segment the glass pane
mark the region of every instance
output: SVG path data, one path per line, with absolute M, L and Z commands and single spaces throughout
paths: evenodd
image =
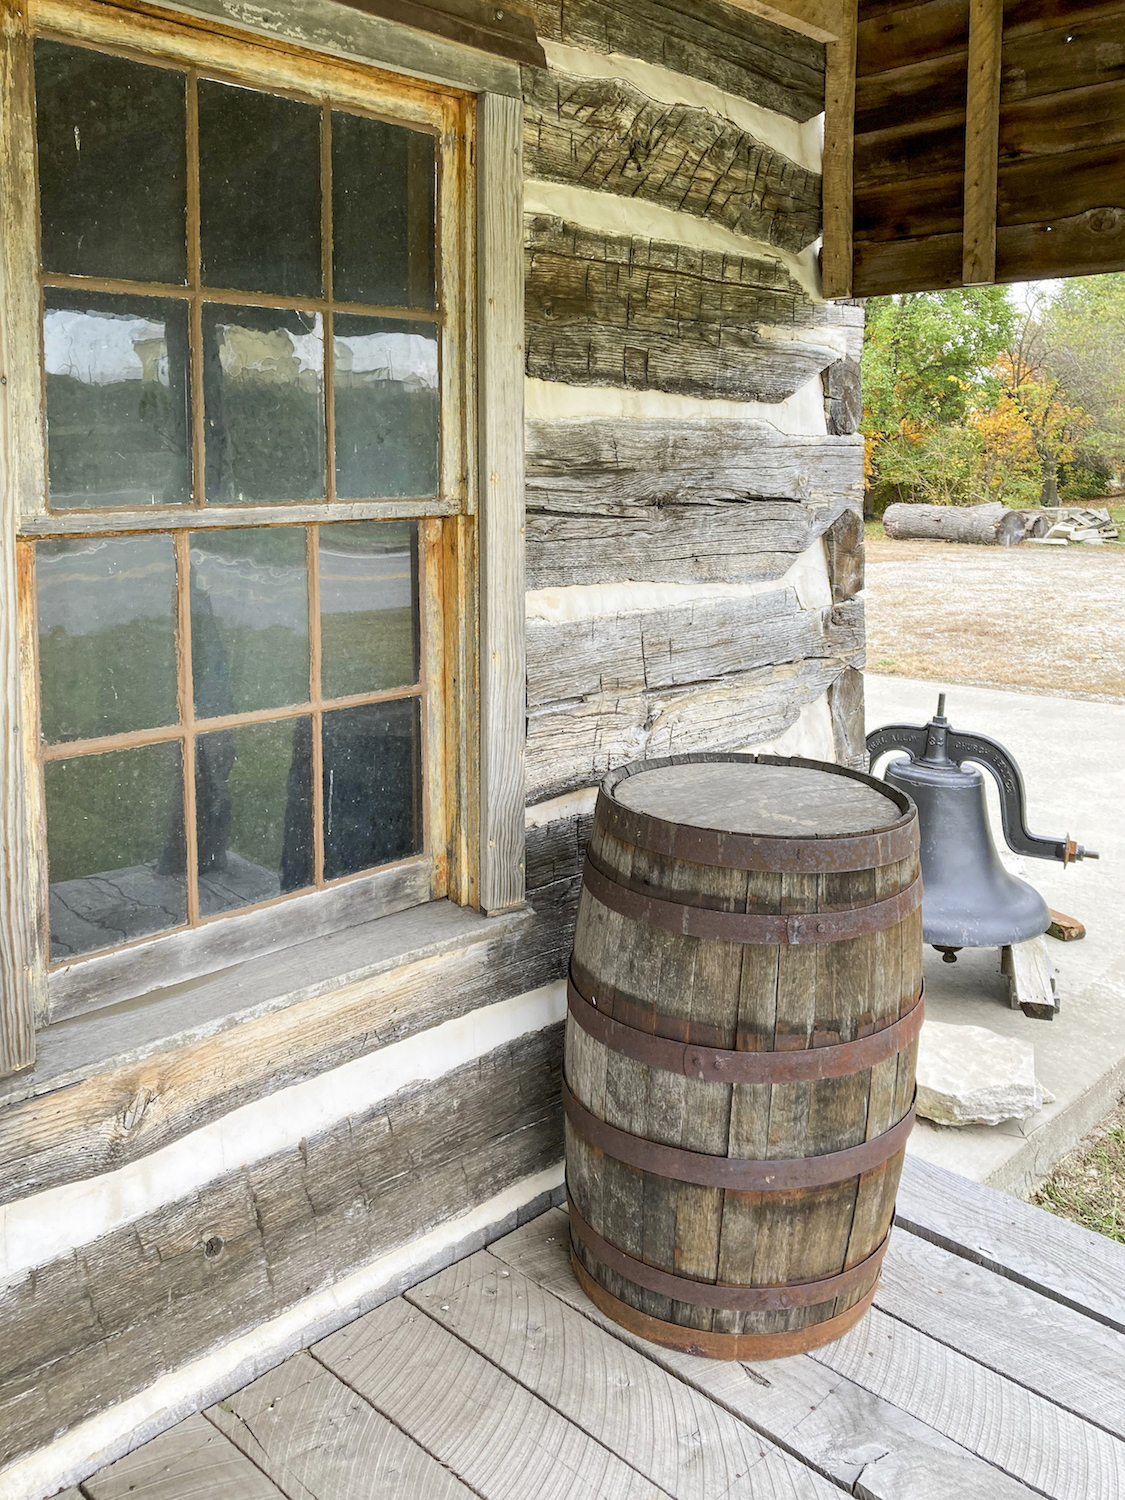
M 262 902 L 313 883 L 311 720 L 307 717 L 218 731 L 197 737 L 195 771 L 200 908 L 204 916 Z
M 185 857 L 180 744 L 174 742 L 46 763 L 44 770 L 49 874 L 50 957 L 56 962 L 181 926 L 186 920 Z
M 439 413 L 437 329 L 434 325 L 336 314 L 333 344 L 337 497 L 343 499 L 430 497 L 437 494 Z
M 352 114 L 332 113 L 333 290 L 336 300 L 391 306 L 431 308 L 435 305 L 435 252 L 436 153 L 434 137 L 413 130 Z
M 48 272 L 182 284 L 186 281 L 186 144 L 185 77 L 181 73 L 47 40 L 35 41 L 35 76 L 43 266 Z
M 188 304 L 151 298 L 45 290 L 44 345 L 50 505 L 58 509 L 184 504 L 191 498 L 191 456 L 188 368 Z
M 342 523 L 320 527 L 319 553 L 322 650 L 322 697 L 339 698 L 408 685 L 417 681 L 419 668 L 419 622 L 417 568 L 417 525 L 413 521 Z
M 323 754 L 325 878 L 331 880 L 422 852 L 422 841 L 420 701 L 413 698 L 325 713 L 323 719 Z
M 195 711 L 197 718 L 206 719 L 306 702 L 309 696 L 309 661 L 306 536 L 304 527 L 192 532 L 190 553 L 192 654 Z
M 203 314 L 206 445 L 206 499 L 226 505 L 325 498 L 323 367 L 325 357 L 322 315 L 278 310 L 208 305 Z
M 227 84 L 202 79 L 198 85 L 199 149 L 202 279 L 205 286 L 262 291 L 279 295 L 319 296 L 321 289 L 320 112 L 316 106 Z
M 177 721 L 176 641 L 176 568 L 171 535 L 38 542 L 36 549 L 36 566 L 42 738 L 47 742 L 97 737 L 168 725 Z

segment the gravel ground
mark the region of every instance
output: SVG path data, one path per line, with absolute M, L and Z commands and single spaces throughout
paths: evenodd
M 930 542 L 902 542 L 879 537 L 867 541 L 867 661 L 869 670 L 883 674 L 975 684 L 1065 696 L 1125 701 L 1125 545 L 997 548 Z

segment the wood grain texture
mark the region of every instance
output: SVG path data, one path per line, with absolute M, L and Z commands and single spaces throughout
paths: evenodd
M 798 557 L 848 510 L 860 511 L 862 503 L 862 449 L 856 439 L 790 438 L 763 424 L 723 421 L 635 421 L 531 422 L 527 424 L 527 578 L 530 589 L 635 580 L 656 582 L 749 582 L 781 577 Z
M 740 749 L 776 737 L 797 722 L 802 706 L 818 699 L 852 662 L 852 655 L 796 659 L 672 691 L 606 694 L 539 707 L 529 716 L 527 762 L 529 796 L 536 800 L 597 783 L 611 769 L 634 759 L 709 750 Z
M 712 221 L 756 241 L 795 252 L 810 244 L 820 231 L 820 176 L 788 160 L 746 131 L 704 109 L 655 102 L 627 81 L 590 79 L 529 71 L 525 76 L 525 164 L 528 177 L 558 181 L 652 202 Z
M 522 113 L 516 101 L 487 94 L 479 101 L 477 125 L 478 201 L 480 462 L 481 691 L 480 712 L 480 906 L 490 914 L 518 906 L 524 899 L 524 814 L 523 745 L 524 709 L 523 377 L 522 180 Z
M 798 120 L 805 120 L 821 112 L 824 94 L 824 46 L 782 25 L 734 13 L 718 0 L 530 0 L 540 38 L 607 54 L 624 54 L 709 83 Z
M 300 1353 L 206 1412 L 208 1418 L 257 1468 L 281 1487 L 289 1500 L 346 1500 L 360 1489 L 366 1500 L 472 1500 L 474 1492 L 411 1438 L 306 1353 Z
M 712 1400 L 571 1308 L 535 1281 L 483 1251 L 411 1290 L 407 1300 L 677 1500 L 709 1500 L 717 1494 L 735 1500 L 767 1500 L 796 1493 L 827 1500 L 834 1490 Z
M 905 1166 L 896 1211 L 896 1220 L 913 1234 L 1120 1332 L 1125 1334 L 1125 1247 L 1083 1227 L 911 1156 Z
M 1002 0 L 970 0 L 970 21 L 967 83 L 962 281 L 967 286 L 992 283 L 995 277 L 996 251 L 997 170 L 1000 146 L 1000 91 L 1003 20 Z
M 923 1335 L 876 1309 L 839 1343 L 815 1352 L 813 1358 L 897 1406 L 1040 1493 L 1058 1500 L 1085 1500 L 1091 1496 L 1114 1496 L 1125 1493 L 1125 1443 L 1020 1383 L 1007 1379 L 940 1340 Z M 896 1248 L 910 1238 L 896 1235 Z
M 315 1346 L 314 1357 L 381 1413 L 405 1431 L 483 1500 L 663 1500 L 666 1494 L 616 1455 L 405 1300 L 398 1298 Z
M 865 771 L 869 768 L 865 738 L 864 680 L 862 671 L 848 666 L 828 688 L 828 704 L 832 722 L 834 750 L 837 763 L 850 768 Z
M 543 214 L 527 219 L 526 344 L 527 375 L 536 378 L 582 385 L 608 385 L 696 396 L 772 403 L 784 400 L 840 357 L 833 309 L 813 302 L 780 262 L 768 256 L 725 255 L 668 243 L 591 231 Z
M 169 1037 L 166 1045 L 60 1076 L 55 1086 L 0 1109 L 0 1203 L 118 1169 L 222 1117 L 228 1111 L 361 1057 L 471 1010 L 536 988 L 561 974 L 569 944 L 570 903 L 549 889 L 540 899 L 536 919 L 509 925 L 494 936 L 437 949 L 389 970 L 374 964 L 372 974 L 338 986 L 302 988 L 299 951 L 278 960 L 295 972 L 275 976 L 284 983 L 277 994 L 290 1000 L 254 1018 L 252 997 L 236 976 L 226 977 L 230 1001 L 244 1000 L 250 1018 L 210 1034 Z M 361 933 L 336 939 L 337 975 L 371 948 L 370 934 Z
M 5 180 L 3 232 L 0 236 L 0 362 L 6 378 L 0 393 L 0 651 L 0 779 L 4 788 L 0 809 L 0 1077 L 33 1066 L 35 1055 L 35 1026 L 45 1008 L 46 984 L 40 898 L 44 876 L 38 853 L 38 776 L 33 776 L 35 668 L 29 620 L 19 618 L 20 570 L 27 582 L 30 552 L 17 559 L 16 533 L 19 516 L 32 507 L 42 486 L 38 310 L 36 286 L 36 209 L 34 116 L 31 81 L 31 41 L 25 6 L 5 0 L 0 10 L 0 170 Z
M 297 1304 L 308 1294 L 558 1162 L 561 1152 L 560 1072 L 561 1028 L 553 1027 L 504 1047 L 432 1084 L 409 1088 L 299 1146 L 226 1177 L 34 1271 L 0 1293 L 0 1425 L 11 1460 L 50 1441 L 56 1434 L 145 1388 L 158 1378 Z M 425 1163 L 425 1193 L 418 1192 L 419 1163 Z
M 893 1237 L 876 1306 L 900 1321 L 959 1350 L 964 1355 L 1114 1435 L 1125 1436 L 1125 1336 L 982 1267 L 909 1234 Z
M 951 1500 L 1028 1500 L 1033 1492 L 882 1397 L 829 1370 L 806 1355 L 755 1366 L 702 1359 L 650 1344 L 609 1321 L 580 1290 L 566 1254 L 569 1235 L 566 1213 L 555 1209 L 491 1245 L 491 1258 L 527 1278 L 646 1359 L 696 1389 L 846 1491 L 869 1500 Z
M 852 292 L 853 232 L 853 146 L 856 90 L 857 0 L 840 0 L 840 37 L 828 45 L 825 102 L 825 131 L 823 157 L 823 242 L 821 253 L 822 290 L 826 297 L 850 297 Z
M 82 1491 L 88 1500 L 184 1500 L 201 1500 L 221 1496 L 223 1500 L 280 1500 L 284 1493 L 249 1459 L 202 1415 L 194 1415 L 82 1482 Z M 80 1496 L 78 1490 L 67 1493 Z
M 683 606 L 564 622 L 528 620 L 528 700 L 531 717 L 565 702 L 643 692 L 665 693 L 694 685 L 713 684 L 728 676 L 811 658 L 858 659 L 863 648 L 863 606 L 856 601 L 825 609 L 801 609 L 795 590 L 785 588 L 743 598 L 705 600 Z

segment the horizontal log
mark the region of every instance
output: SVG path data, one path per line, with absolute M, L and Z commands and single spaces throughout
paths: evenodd
M 969 507 L 900 503 L 889 506 L 883 516 L 884 529 L 890 538 L 905 540 L 939 540 L 957 543 L 998 546 L 1016 545 L 1024 541 L 1025 523 L 1020 512 L 1010 510 L 1000 503 L 996 502 Z
M 802 707 L 818 699 L 852 662 L 843 658 L 819 657 L 769 666 L 681 692 L 607 695 L 551 706 L 529 716 L 526 764 L 529 797 L 537 800 L 596 783 L 611 769 L 636 759 L 702 751 L 753 748 L 753 744 L 776 738 L 797 723 Z
M 41 1447 L 72 1426 L 149 1387 L 155 1380 L 280 1314 L 316 1290 L 559 1161 L 563 1148 L 559 1103 L 562 1027 L 554 1026 L 504 1047 L 436 1081 L 401 1091 L 365 1117 L 353 1117 L 320 1136 L 219 1180 L 188 1198 L 154 1212 L 35 1272 L 0 1293 L 0 1424 L 8 1461 Z M 425 1163 L 425 1192 L 419 1191 L 419 1163 Z
M 820 232 L 821 176 L 795 164 L 741 128 L 702 108 L 655 102 L 625 80 L 597 80 L 529 70 L 525 74 L 525 171 L 528 177 L 556 181 L 649 201 L 720 224 L 750 238 L 795 252 L 810 244 Z
M 713 682 L 725 676 L 808 657 L 855 657 L 863 650 L 863 610 L 854 603 L 831 609 L 802 609 L 792 588 L 772 592 L 740 598 L 708 599 L 671 608 L 561 622 L 529 619 L 527 631 L 528 707 L 532 715 L 562 702 L 647 691 L 662 692 Z
M 561 881 L 573 881 L 581 875 L 586 847 L 593 829 L 593 812 L 555 820 L 527 831 L 526 848 L 527 889 L 534 891 Z
M 0 1108 L 0 1203 L 118 1169 L 215 1121 L 234 1108 L 330 1070 L 480 1006 L 537 988 L 562 974 L 569 942 L 568 911 L 556 909 L 547 895 L 531 921 L 504 919 L 502 931 L 323 993 L 302 994 L 302 951 L 277 956 L 278 971 L 290 970 L 291 1003 L 212 1035 L 189 1039 L 171 1035 L 166 1046 L 147 1048 L 141 1058 L 92 1065 L 88 1077 L 76 1069 L 60 1073 L 56 1087 Z M 268 992 L 270 976 L 225 976 L 230 1010 L 253 1008 L 255 997 Z M 333 937 L 336 972 L 358 966 L 357 952 L 370 958 L 372 939 L 362 931 Z M 66 1041 L 64 1028 L 44 1034 L 41 1061 L 51 1063 L 53 1045 Z M 194 989 L 184 1002 L 188 1026 L 200 992 Z M 424 919 L 426 909 L 403 916 Z
M 825 46 L 795 32 L 744 12 L 736 12 L 718 0 L 530 0 L 540 38 L 607 54 L 622 54 L 712 83 L 725 91 L 802 121 L 819 114 L 824 106 Z
M 859 511 L 863 492 L 863 449 L 859 439 L 793 438 L 763 424 L 707 421 L 561 422 L 534 421 L 527 423 L 527 587 L 534 589 L 627 581 L 668 582 L 750 582 L 778 578 L 847 510 Z
M 676 394 L 774 403 L 782 401 L 840 357 L 840 335 L 833 306 L 813 303 L 774 258 L 726 256 L 638 237 L 609 235 L 583 229 L 552 216 L 532 215 L 526 219 L 526 372 L 531 377 L 574 384 L 650 389 Z

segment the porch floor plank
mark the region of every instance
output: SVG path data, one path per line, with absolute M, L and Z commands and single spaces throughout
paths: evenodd
M 863 1500 L 1125 1500 L 1125 1338 L 1099 1308 L 1099 1289 L 1125 1286 L 1125 1248 L 1058 1224 L 1051 1216 L 977 1187 L 917 1175 L 909 1180 L 873 1312 L 844 1338 L 810 1354 L 756 1365 L 714 1362 L 651 1346 L 608 1321 L 580 1291 L 569 1264 L 567 1215 L 554 1209 L 380 1307 L 81 1484 L 83 1500 L 280 1500 L 669 1500 L 825 1500 L 844 1492 Z
M 201 1500 L 221 1496 L 225 1500 L 284 1500 L 279 1488 L 202 1415 L 193 1415 L 86 1481 L 80 1487 L 87 1500 L 179 1500 Z

